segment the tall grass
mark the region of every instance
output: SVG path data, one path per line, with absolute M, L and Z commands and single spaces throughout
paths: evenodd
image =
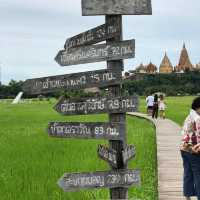
M 107 141 L 99 140 L 67 139 L 59 139 L 47 137 L 46 129 L 47 125 L 49 121 L 75 121 L 79 122 L 94 121 L 99 122 L 108 120 L 106 115 L 70 116 L 64 117 L 52 110 L 53 104 L 45 102 L 36 102 L 29 104 L 12 105 L 7 103 L 0 104 L 0 200 L 80 200 L 103 199 L 109 199 L 109 189 L 86 190 L 86 191 L 64 193 L 56 184 L 57 180 L 66 172 L 90 172 L 110 169 L 106 163 L 97 157 L 97 144 L 107 144 Z M 132 117 L 127 117 L 127 121 L 128 143 L 136 146 L 137 153 L 136 158 L 129 163 L 129 168 L 140 169 L 142 174 L 142 183 L 141 187 L 130 187 L 129 194 L 130 199 L 152 200 L 157 200 L 157 177 L 156 154 L 156 146 L 154 126 L 145 120 L 139 119 Z
M 184 96 L 182 97 L 166 97 L 165 100 L 167 104 L 166 113 L 166 117 L 169 118 L 174 121 L 181 125 L 183 124 L 184 120 L 189 113 L 191 106 L 191 104 L 195 96 Z M 146 112 L 146 107 L 145 98 L 143 97 L 140 102 L 140 111 L 142 112 Z

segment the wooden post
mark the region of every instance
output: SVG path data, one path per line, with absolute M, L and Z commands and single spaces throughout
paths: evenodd
M 117 114 L 109 114 L 109 121 L 112 122 L 118 122 L 123 123 L 123 128 L 120 130 L 123 131 L 124 139 L 123 141 L 114 141 L 110 140 L 109 142 L 110 148 L 114 149 L 117 153 L 117 159 L 118 161 L 117 168 L 115 168 L 111 166 L 113 170 L 120 169 L 127 169 L 127 165 L 124 165 L 122 157 L 122 150 L 125 148 L 126 144 L 126 114 L 119 113 Z M 120 15 L 107 15 L 106 18 L 106 23 L 110 22 L 111 19 L 114 24 L 120 24 L 120 31 L 119 35 L 114 37 L 114 38 L 106 40 L 108 42 L 106 43 L 122 41 L 122 16 Z M 110 189 L 110 197 L 112 200 L 123 199 L 125 200 L 128 199 L 128 189 L 126 188 L 112 188 L 114 189 Z M 107 61 L 107 68 L 110 70 L 118 70 L 122 71 L 123 69 L 123 60 L 118 60 L 114 61 Z M 111 96 L 120 96 L 121 94 L 121 85 L 119 85 L 115 86 L 109 87 L 109 94 L 111 94 Z

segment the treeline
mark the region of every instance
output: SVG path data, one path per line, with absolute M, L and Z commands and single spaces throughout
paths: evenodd
M 0 99 L 9 99 L 7 98 L 13 99 L 21 90 L 22 92 L 22 87 L 23 81 L 19 81 L 11 80 L 8 85 L 2 85 L 1 83 L 0 88 Z
M 124 94 L 130 94 L 128 95 L 137 94 L 142 96 L 158 92 L 162 92 L 169 96 L 186 95 L 200 95 L 200 72 L 186 72 L 188 73 L 176 74 L 177 73 L 168 74 L 136 75 L 142 77 L 136 77 L 132 80 L 124 80 L 123 85 Z M 0 99 L 14 98 L 22 89 L 23 81 L 19 81 L 11 80 L 8 85 L 0 85 Z M 85 93 L 83 90 L 79 91 L 62 91 L 45 95 L 45 97 L 52 97 L 59 98 L 62 94 L 70 97 L 74 97 L 95 96 L 93 93 Z M 39 97 L 38 95 L 30 95 L 25 93 L 23 97 L 26 98 L 32 98 Z M 106 95 L 106 91 L 100 91 L 102 96 Z M 40 96 L 41 99 L 41 94 Z
M 142 78 L 135 78 L 135 80 L 128 80 L 124 81 L 124 89 L 130 94 L 136 93 L 139 95 L 146 95 L 151 94 L 157 92 L 162 92 L 169 96 L 186 95 L 195 95 L 200 94 L 200 72 L 186 72 L 188 73 L 183 73 L 179 74 L 175 73 L 167 74 L 159 74 L 145 75 L 144 74 Z
M 31 95 L 27 93 L 25 93 L 23 94 L 23 98 L 39 98 L 37 99 L 42 100 L 45 98 L 49 99 L 50 97 L 58 98 L 63 95 L 70 98 L 90 97 L 92 97 L 100 95 L 105 96 L 105 91 L 101 91 L 97 93 L 92 92 L 88 91 L 87 92 L 83 90 L 69 90 L 65 91 L 61 90 L 56 92 L 43 95 Z M 0 99 L 14 99 L 19 92 L 23 91 L 23 81 L 19 81 L 11 80 L 8 85 L 0 85 Z

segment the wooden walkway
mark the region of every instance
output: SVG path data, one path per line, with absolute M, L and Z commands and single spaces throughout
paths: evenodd
M 145 118 L 153 122 L 156 128 L 157 146 L 158 173 L 158 184 L 159 200 L 185 200 L 182 190 L 183 184 L 183 172 L 182 161 L 179 149 L 179 147 L 181 140 L 181 136 L 180 132 L 181 128 L 178 124 L 168 119 L 160 119 L 154 120 L 146 115 L 141 113 L 128 113 L 129 115 L 133 115 L 139 117 Z M 192 199 L 195 200 L 195 198 Z

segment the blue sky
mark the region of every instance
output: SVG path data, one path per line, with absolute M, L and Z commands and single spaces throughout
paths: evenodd
M 79 65 L 63 67 L 60 66 L 53 60 L 59 50 L 62 49 L 66 39 L 104 23 L 104 17 L 98 16 L 83 17 L 81 14 L 81 0 L 0 0 L 0 65 L 2 69 L 2 82 L 6 84 L 10 79 L 23 80 L 30 78 L 69 73 L 91 70 L 101 69 L 106 67 L 105 62 L 90 64 Z M 128 71 L 138 65 L 142 62 L 146 64 L 151 61 L 157 65 L 159 65 L 166 50 L 174 66 L 177 64 L 183 43 L 185 42 L 191 58 L 192 64 L 200 63 L 200 39 L 199 35 L 200 31 L 199 21 L 200 17 L 200 0 L 152 0 L 153 16 L 123 16 L 123 23 L 124 39 L 136 39 L 136 57 L 125 61 L 125 70 Z

